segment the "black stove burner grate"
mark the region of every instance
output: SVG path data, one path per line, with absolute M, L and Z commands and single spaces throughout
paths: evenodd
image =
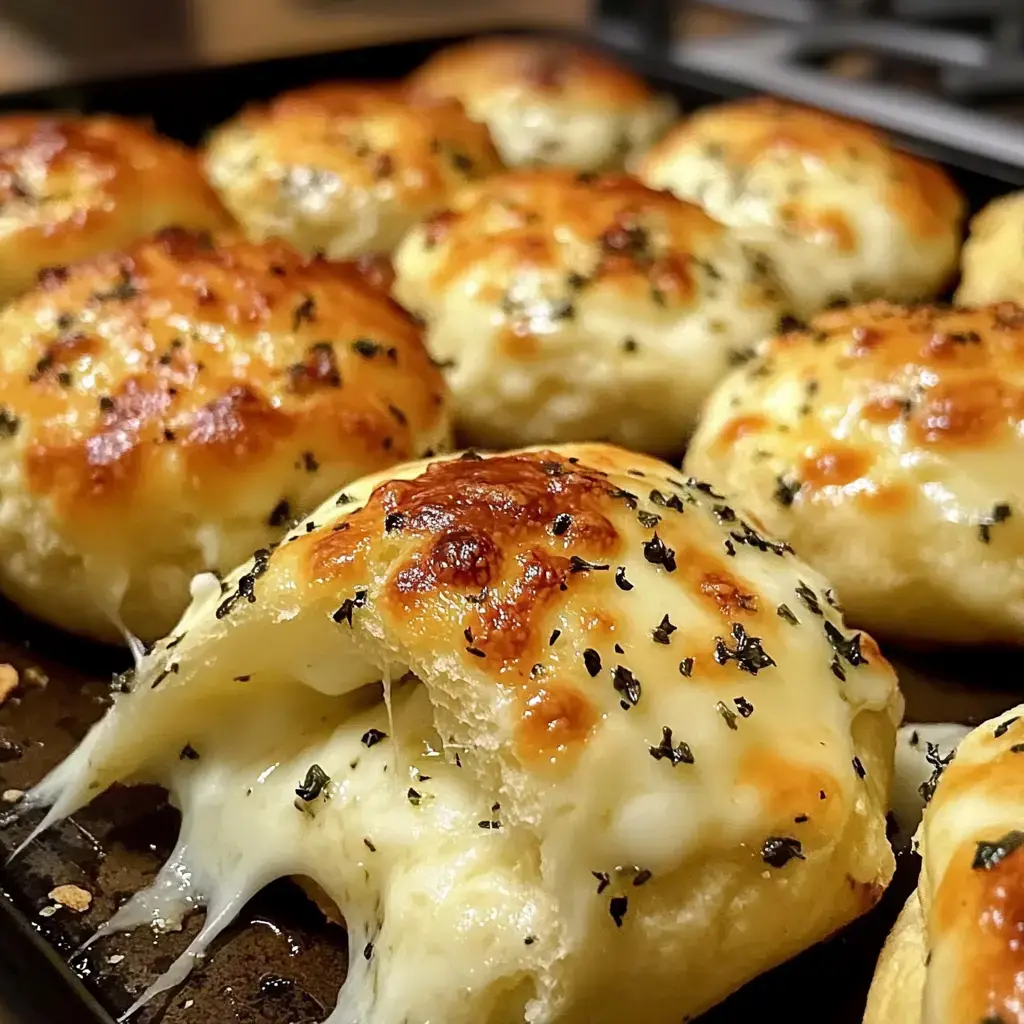
M 873 123 L 900 136 L 913 147 L 952 163 L 991 171 L 994 162 L 1007 182 L 1024 183 L 1024 3 L 1020 0 L 707 0 L 699 6 L 747 16 L 735 30 L 707 37 L 679 38 L 672 31 L 692 4 L 669 0 L 598 0 L 595 16 L 597 32 L 609 41 L 654 59 L 683 76 L 711 82 L 733 92 L 769 92 Z

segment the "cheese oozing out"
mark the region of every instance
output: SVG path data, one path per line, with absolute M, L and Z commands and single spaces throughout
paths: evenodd
M 329 1024 L 518 1024 L 580 1024 L 640 1015 L 655 1024 L 702 1012 L 748 979 L 841 927 L 876 901 L 894 869 L 883 829 L 895 732 L 902 704 L 891 668 L 869 636 L 848 634 L 828 585 L 784 546 L 763 537 L 700 481 L 679 480 L 669 466 L 607 446 L 582 446 L 416 463 L 364 479 L 324 504 L 272 551 L 262 550 L 222 582 L 198 577 L 183 620 L 138 664 L 132 684 L 73 754 L 26 796 L 18 810 L 49 808 L 36 833 L 81 808 L 114 782 L 163 784 L 183 816 L 177 846 L 152 885 L 119 910 L 99 934 L 145 924 L 174 929 L 194 907 L 206 907 L 206 923 L 187 949 L 128 1012 L 180 981 L 252 894 L 279 876 L 308 879 L 338 906 L 349 933 L 350 969 Z
M 902 726 L 897 736 L 892 799 L 892 810 L 899 827 L 899 837 L 907 843 L 912 838 L 920 823 L 923 810 L 934 790 L 942 771 L 951 761 L 961 739 L 970 731 L 970 727 L 954 723 L 925 723 Z

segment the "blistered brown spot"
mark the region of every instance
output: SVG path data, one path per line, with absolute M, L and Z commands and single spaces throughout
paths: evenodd
M 226 461 L 255 454 L 272 444 L 274 439 L 286 436 L 294 429 L 294 422 L 289 416 L 272 406 L 259 394 L 246 386 L 233 386 L 228 392 L 198 409 L 193 416 L 191 429 L 183 440 L 187 446 L 200 446 L 217 453 Z
M 977 446 L 991 441 L 1010 426 L 1016 426 L 1024 416 L 1024 394 L 1015 385 L 993 378 L 967 378 L 939 382 L 910 421 L 911 435 L 918 443 L 942 447 Z
M 140 466 L 140 445 L 145 441 L 152 443 L 155 425 L 161 422 L 172 401 L 172 396 L 150 377 L 127 378 L 110 402 L 110 406 L 102 415 L 96 431 L 81 444 L 39 441 L 30 445 L 26 454 L 26 469 L 30 489 L 37 492 L 54 491 L 69 492 L 73 499 L 91 498 L 98 500 L 113 498 L 120 490 L 134 485 Z
M 489 535 L 476 533 L 464 528 L 456 528 L 444 532 L 433 543 L 424 556 L 418 556 L 415 562 L 403 567 L 395 577 L 395 587 L 402 593 L 435 591 L 438 587 L 450 586 L 462 589 L 480 590 L 491 582 L 500 567 L 501 553 Z
M 956 966 L 949 1019 L 958 1021 L 1017 1020 L 1019 1007 L 1024 996 L 1024 849 L 1018 849 L 987 870 L 972 868 L 979 841 L 998 841 L 1002 834 L 997 830 L 963 843 L 954 854 L 933 898 L 928 925 L 933 949 L 949 948 Z
M 716 447 L 726 448 L 742 438 L 761 432 L 768 426 L 768 422 L 764 416 L 759 414 L 750 414 L 732 418 L 728 420 L 719 432 L 715 441 Z
M 903 484 L 876 484 L 858 491 L 855 497 L 855 502 L 870 512 L 882 514 L 888 514 L 905 510 L 911 504 L 913 493 L 910 488 Z
M 515 660 L 528 653 L 532 656 L 538 653 L 545 636 L 546 611 L 558 601 L 562 591 L 567 589 L 570 572 L 570 559 L 535 550 L 517 557 L 518 573 L 502 592 L 491 595 L 478 614 L 478 626 L 474 628 L 474 645 L 501 663 Z
M 890 395 L 883 395 L 868 400 L 861 408 L 861 414 L 866 421 L 877 424 L 890 424 L 901 418 L 909 416 L 911 406 L 909 400 Z
M 739 618 L 755 614 L 758 609 L 758 599 L 755 594 L 739 584 L 735 578 L 726 572 L 707 573 L 700 583 L 699 588 L 702 595 L 707 599 L 728 619 Z
M 797 478 L 812 490 L 832 486 L 843 486 L 863 477 L 872 463 L 868 453 L 838 444 L 834 444 L 827 448 L 820 448 L 802 457 L 797 467 Z
M 827 242 L 839 253 L 852 253 L 857 249 L 858 239 L 847 217 L 839 210 L 818 210 L 809 208 L 795 201 L 782 204 L 779 213 L 786 230 L 808 241 L 816 243 Z
M 572 466 L 561 455 L 545 452 L 481 459 L 458 459 L 432 464 L 416 481 L 394 481 L 375 491 L 374 499 L 386 513 L 402 513 L 407 529 L 428 533 L 459 527 L 490 535 L 497 543 L 543 533 L 560 512 L 571 511 L 574 549 L 599 553 L 610 549 L 618 539 L 617 531 L 605 512 L 611 510 L 610 486 L 604 479 Z
M 568 766 L 582 750 L 598 719 L 597 711 L 587 697 L 571 686 L 546 682 L 542 685 L 526 685 L 520 695 L 521 716 L 516 729 L 516 753 L 526 764 L 539 768 L 541 763 L 554 761 L 561 766 Z
M 498 668 L 517 659 L 535 660 L 550 632 L 546 615 L 567 590 L 586 586 L 592 571 L 575 567 L 568 553 L 587 560 L 608 559 L 620 543 L 618 533 L 608 516 L 615 506 L 607 481 L 549 452 L 484 459 L 458 459 L 432 465 L 416 481 L 393 481 L 378 488 L 357 518 L 399 523 L 394 535 L 410 546 L 388 586 L 389 600 L 404 612 L 423 607 L 440 593 L 455 590 L 471 594 L 464 623 L 473 638 L 468 645 L 483 654 L 466 653 L 485 667 Z M 572 516 L 567 532 L 556 534 L 552 528 L 555 518 L 566 511 Z
M 842 795 L 838 784 L 827 770 L 789 760 L 769 747 L 752 747 L 742 755 L 737 782 L 740 786 L 750 786 L 759 791 L 767 813 L 773 821 L 791 823 L 794 817 L 807 814 L 819 831 L 828 832 L 824 817 L 844 814 Z

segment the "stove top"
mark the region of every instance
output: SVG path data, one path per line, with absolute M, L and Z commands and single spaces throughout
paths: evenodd
M 705 13 L 711 8 L 731 15 L 731 29 L 707 35 L 689 33 L 694 3 L 604 1 L 598 4 L 597 30 L 612 42 L 644 52 L 685 75 L 711 80 L 736 92 L 768 92 L 872 123 L 910 141 L 912 147 L 968 167 L 990 171 L 995 161 L 1009 181 L 1024 183 L 1024 3 L 1018 0 L 713 0 L 699 5 Z

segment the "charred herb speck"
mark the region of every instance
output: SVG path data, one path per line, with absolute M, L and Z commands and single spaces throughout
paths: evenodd
M 361 743 L 368 748 L 371 748 L 387 738 L 387 734 L 382 731 L 375 728 L 370 728 L 361 736 Z
M 333 622 L 340 623 L 345 620 L 351 628 L 353 619 L 353 611 L 364 607 L 367 601 L 368 593 L 366 590 L 357 590 L 353 598 L 346 598 L 339 607 L 332 615 Z
M 254 564 L 252 569 L 240 577 L 237 584 L 237 590 L 226 598 L 216 610 L 215 615 L 216 619 L 222 619 L 230 613 L 238 601 L 244 599 L 250 603 L 255 603 L 256 599 L 255 590 L 255 583 L 268 569 L 271 552 L 267 549 L 259 549 L 254 554 Z
M 655 642 L 666 645 L 670 643 L 670 635 L 675 632 L 677 628 L 670 620 L 668 614 L 665 614 L 658 626 L 652 631 L 652 637 Z
M 734 623 L 731 632 L 735 647 L 729 647 L 723 637 L 717 637 L 714 655 L 717 664 L 724 665 L 734 660 L 740 670 L 756 675 L 759 671 L 776 665 L 775 661 L 762 649 L 761 638 L 749 636 L 741 623 Z
M 649 753 L 656 760 L 668 760 L 673 767 L 682 763 L 689 764 L 695 764 L 694 756 L 688 744 L 680 740 L 677 745 L 673 743 L 673 730 L 666 725 L 662 730 L 662 736 L 661 741 L 657 747 L 649 747 Z
M 804 860 L 801 842 L 795 838 L 789 837 L 771 836 L 766 839 L 761 849 L 761 857 L 764 862 L 775 868 L 782 868 L 794 858 Z
M 1011 830 L 998 840 L 994 841 L 982 841 L 977 843 L 975 856 L 971 866 L 973 870 L 991 870 L 1022 846 L 1024 842 L 1024 831 Z
M 314 763 L 308 768 L 304 779 L 295 792 L 300 799 L 306 802 L 310 802 L 316 799 L 330 782 L 330 778 L 319 764 Z
M 641 696 L 641 685 L 630 670 L 621 665 L 617 665 L 613 671 L 613 686 L 622 698 L 620 702 L 624 710 L 634 707 L 638 704 Z
M 674 549 L 667 547 L 655 531 L 654 536 L 643 545 L 644 557 L 649 563 L 663 567 L 666 572 L 673 572 L 676 568 L 675 554 Z

